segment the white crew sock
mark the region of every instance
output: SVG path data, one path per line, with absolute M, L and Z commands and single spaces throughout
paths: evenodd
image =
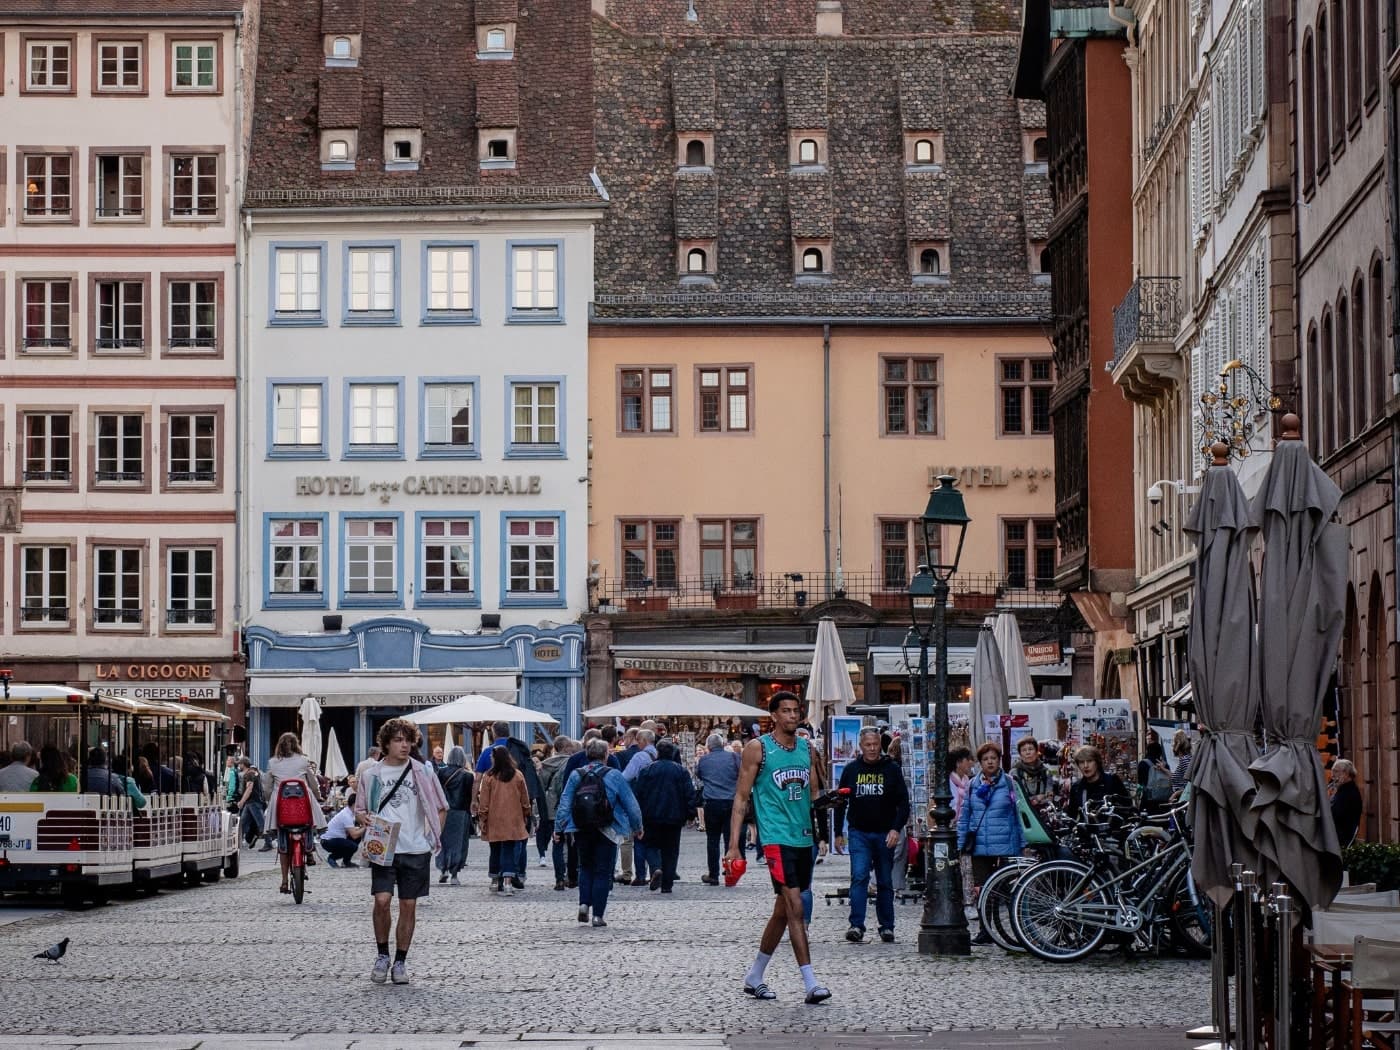
M 804 965 L 799 968 L 806 992 L 809 993 L 820 984 L 815 977 L 812 965 Z
M 745 984 L 749 987 L 756 987 L 763 983 L 764 975 L 768 964 L 771 960 L 772 956 L 759 951 L 752 966 L 745 977 Z

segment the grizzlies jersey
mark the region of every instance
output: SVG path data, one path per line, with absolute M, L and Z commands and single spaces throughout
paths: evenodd
M 808 739 L 796 737 L 796 745 L 791 751 L 779 745 L 769 733 L 759 738 L 763 749 L 763 759 L 753 787 L 754 805 L 761 841 L 765 844 L 811 847 L 813 843 L 811 808 L 811 757 Z

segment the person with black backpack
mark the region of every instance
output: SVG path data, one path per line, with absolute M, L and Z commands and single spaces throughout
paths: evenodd
M 621 773 L 607 765 L 609 747 L 600 737 L 588 741 L 585 747 L 585 765 L 569 774 L 555 816 L 555 840 L 560 841 L 564 835 L 574 834 L 579 856 L 579 897 L 578 922 L 600 927 L 608 925 L 604 918 L 619 841 L 629 836 L 639 840 L 643 838 L 642 813 L 630 786 Z

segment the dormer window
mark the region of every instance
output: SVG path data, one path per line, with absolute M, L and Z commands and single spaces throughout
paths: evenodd
M 909 245 L 909 260 L 912 279 L 915 284 L 947 284 L 951 261 L 949 246 L 946 242 L 922 242 Z
M 805 130 L 789 131 L 789 163 L 791 167 L 821 167 L 827 163 L 827 140 L 825 131 Z
M 482 169 L 511 169 L 515 168 L 516 152 L 516 129 L 478 129 L 478 158 Z
M 944 148 L 943 133 L 936 131 L 909 131 L 904 134 L 904 162 L 906 167 L 921 168 L 940 168 L 944 162 Z
M 825 283 L 830 278 L 833 268 L 832 242 L 828 239 L 803 239 L 793 241 L 794 256 L 793 261 L 795 279 L 800 283 L 805 282 Z
M 349 68 L 358 66 L 361 49 L 361 34 L 342 33 L 323 35 L 323 49 L 325 65 L 331 68 Z
M 714 140 L 712 132 L 701 132 L 688 131 L 677 134 L 677 166 L 688 168 L 709 168 L 713 161 Z
M 477 39 L 478 59 L 487 60 L 505 60 L 513 57 L 515 25 L 511 23 L 498 23 L 477 26 Z
M 1029 259 L 1029 267 L 1034 281 L 1038 284 L 1048 283 L 1051 277 L 1050 264 L 1050 255 L 1045 240 L 1033 240 L 1028 243 Z
M 677 262 L 682 286 L 691 285 L 707 287 L 714 287 L 713 276 L 715 272 L 716 240 L 683 240 L 678 243 Z
M 422 152 L 422 130 L 417 128 L 385 128 L 383 144 L 384 167 L 388 171 L 417 171 Z
M 353 170 L 357 152 L 357 132 L 352 129 L 332 129 L 322 131 L 320 145 L 322 170 Z

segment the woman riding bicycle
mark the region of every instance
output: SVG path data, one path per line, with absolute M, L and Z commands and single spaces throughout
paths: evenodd
M 265 830 L 269 833 L 276 831 L 281 873 L 280 893 L 290 893 L 289 879 L 290 861 L 286 831 L 277 826 L 277 786 L 279 782 L 291 779 L 301 780 L 314 802 L 311 809 L 316 828 L 323 831 L 327 823 L 320 805 L 320 796 L 309 758 L 302 752 L 297 735 L 287 731 L 279 737 L 273 758 L 269 760 L 267 771 L 273 782 L 273 792 L 267 808 Z M 305 843 L 308 863 L 315 863 L 313 854 L 315 835 L 307 835 Z

